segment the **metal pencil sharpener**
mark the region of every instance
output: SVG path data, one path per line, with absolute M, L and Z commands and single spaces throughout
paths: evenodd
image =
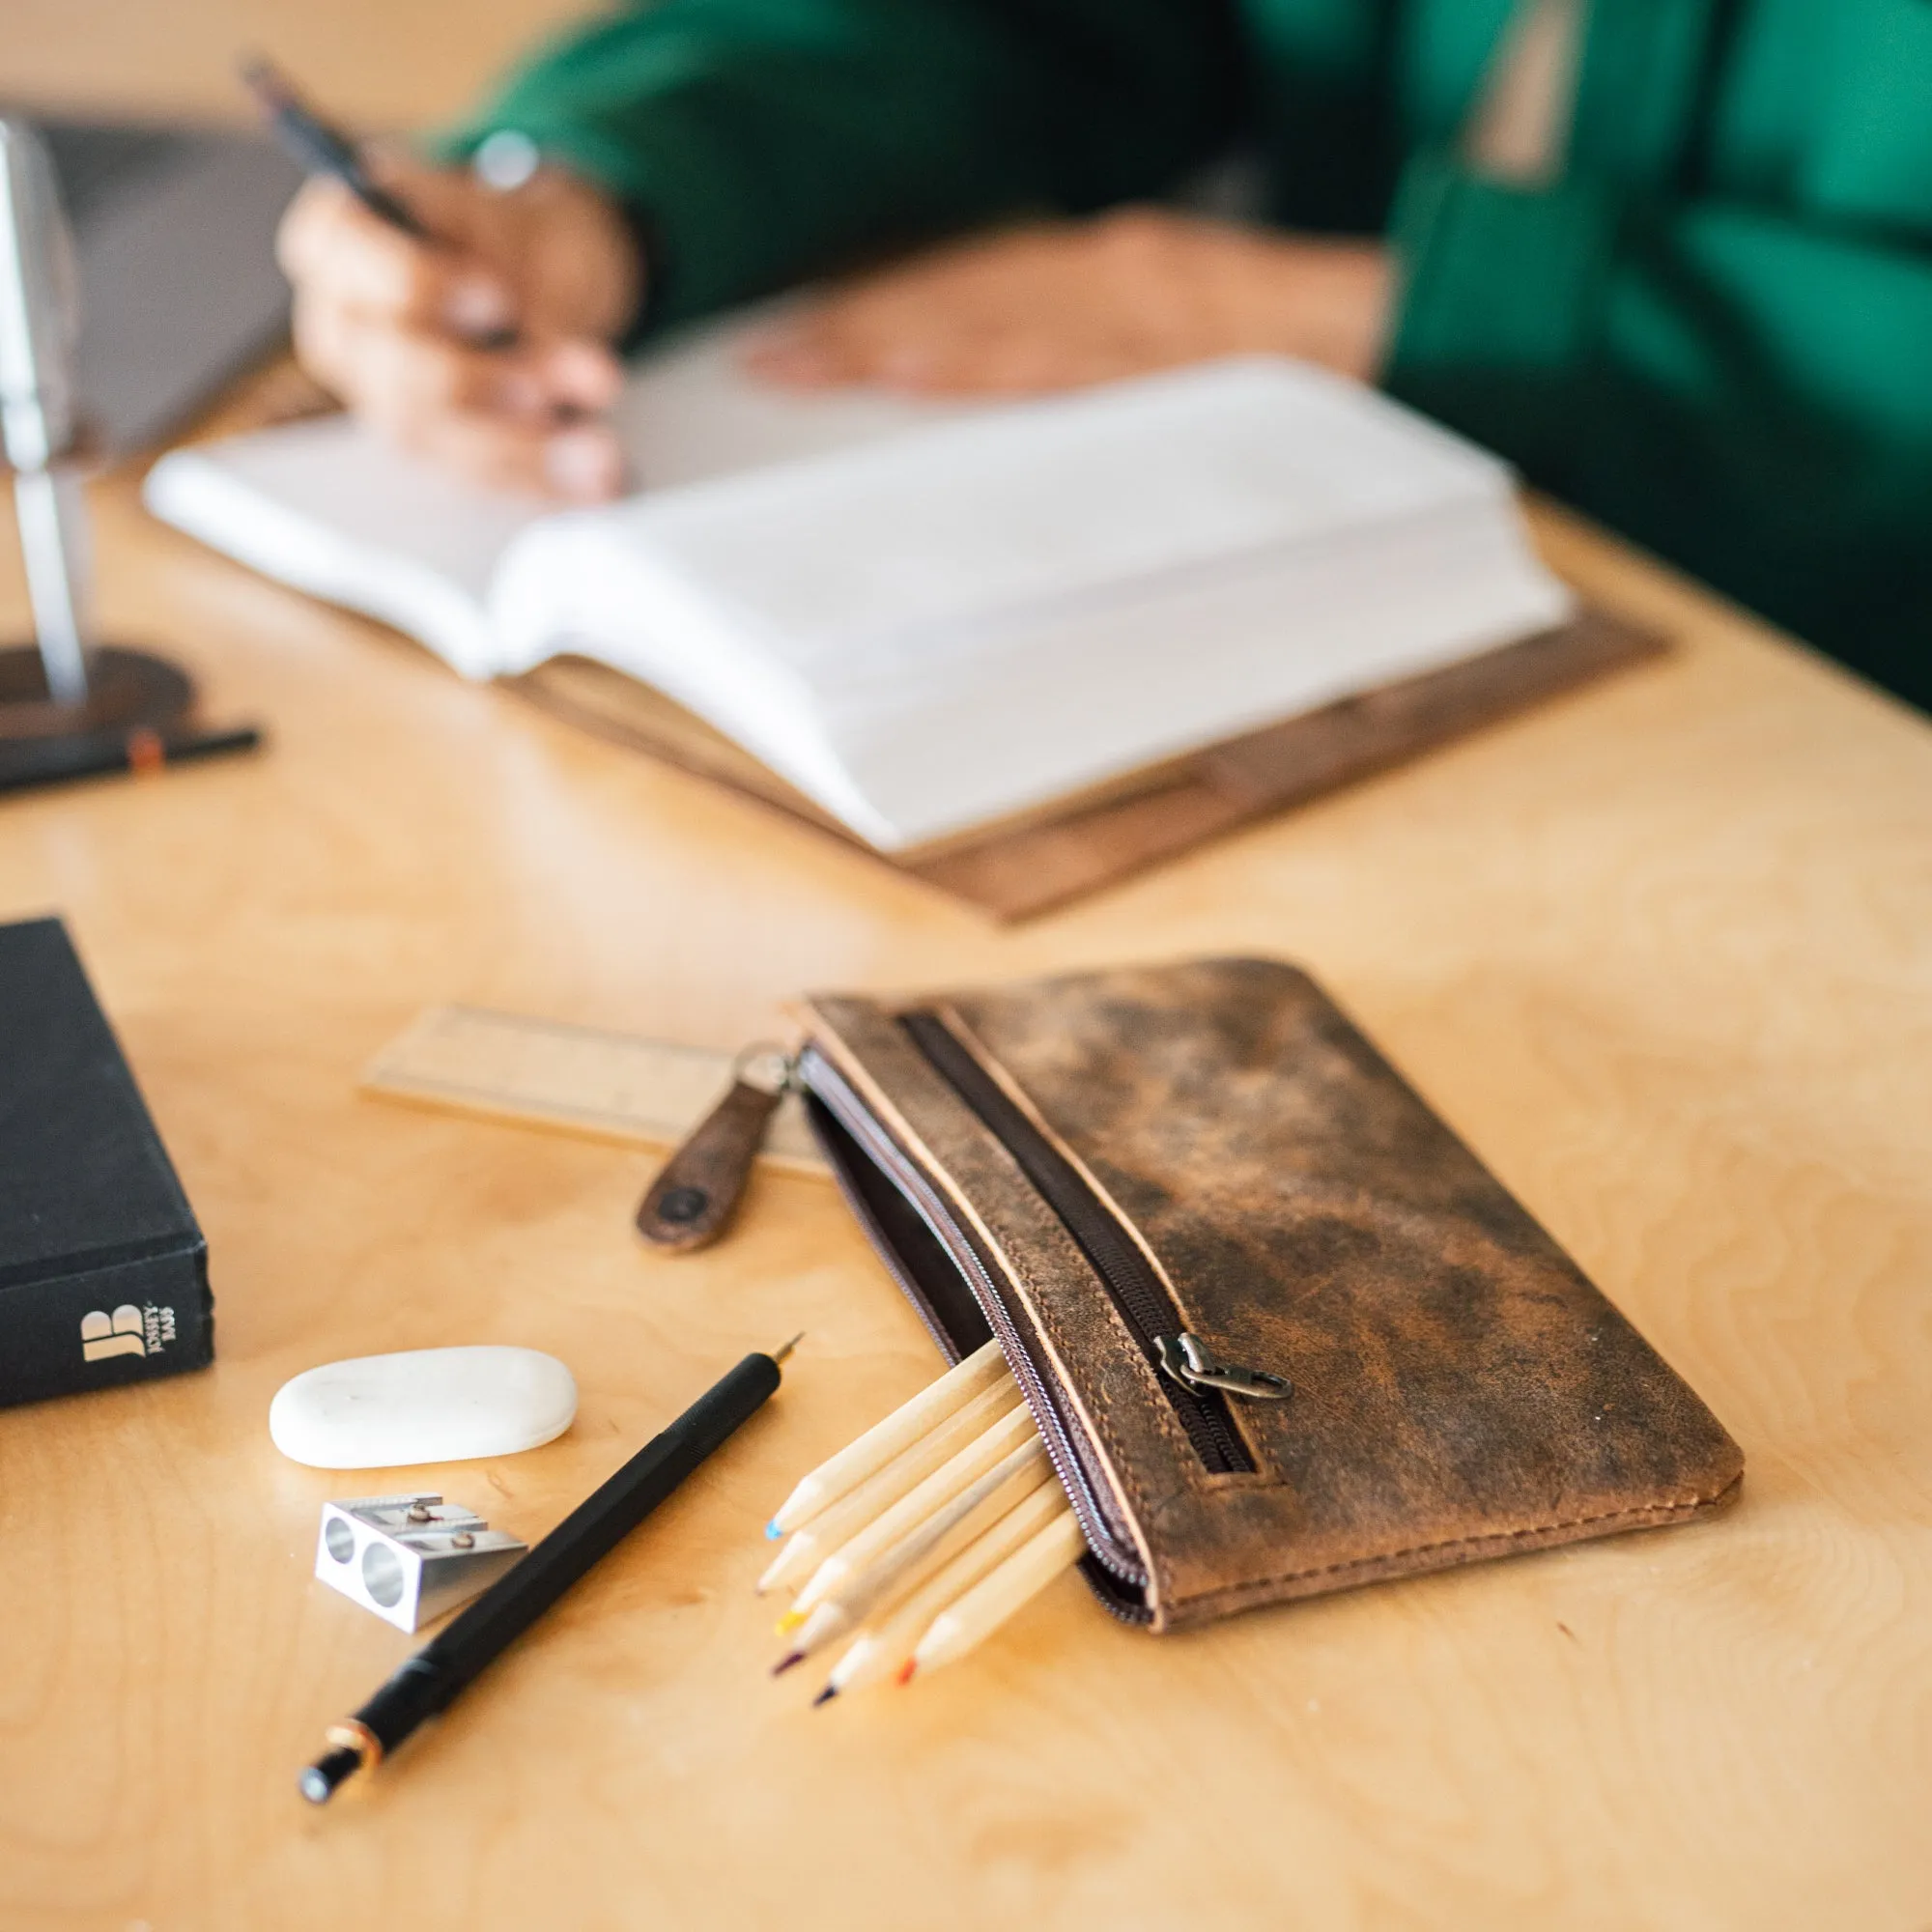
M 504 1531 L 491 1530 L 481 1516 L 434 1494 L 413 1494 L 331 1502 L 323 1505 L 315 1566 L 316 1577 L 407 1633 L 479 1595 L 526 1552 L 527 1545 Z

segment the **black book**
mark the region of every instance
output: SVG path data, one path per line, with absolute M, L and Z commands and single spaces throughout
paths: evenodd
M 0 925 L 0 1406 L 112 1386 L 206 1366 L 213 1359 L 213 1301 L 208 1283 L 206 1243 L 143 1100 L 60 920 L 45 919 Z

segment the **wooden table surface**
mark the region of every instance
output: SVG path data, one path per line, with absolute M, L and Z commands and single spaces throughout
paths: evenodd
M 0 916 L 66 915 L 211 1239 L 220 1358 L 208 1374 L 0 1414 L 0 1927 L 12 1928 L 621 1927 L 1230 1927 L 1899 1928 L 1932 1921 L 1932 727 L 1599 537 L 1545 514 L 1548 554 L 1586 592 L 1679 637 L 1675 655 L 1030 926 L 1001 931 L 827 839 L 458 680 L 396 637 L 270 586 L 145 521 L 124 477 L 98 492 L 106 631 L 179 653 L 220 716 L 261 718 L 272 740 L 260 757 L 0 802 Z M 1715 1407 L 1747 1452 L 1747 1497 L 1729 1518 L 1355 1592 L 1162 1640 L 1115 1627 L 1069 1577 L 983 1652 L 918 1688 L 810 1711 L 808 1672 L 773 1684 L 758 1526 L 795 1476 L 935 1372 L 924 1336 L 827 1185 L 765 1176 L 731 1240 L 686 1261 L 642 1253 L 628 1221 L 648 1163 L 639 1152 L 358 1098 L 357 1067 L 426 1003 L 457 1000 L 728 1048 L 768 1031 L 785 995 L 1234 951 L 1287 954 L 1309 964 Z M 733 1359 L 807 1329 L 775 1405 L 437 1727 L 326 1812 L 301 1804 L 292 1781 L 328 1720 L 353 1709 L 412 1644 L 309 1577 L 319 1502 L 422 1482 L 533 1538 Z M 264 1426 L 279 1382 L 331 1357 L 456 1341 L 527 1343 L 567 1361 L 583 1393 L 574 1430 L 532 1454 L 430 1471 L 325 1475 L 283 1461 Z M 17 630 L 25 605 L 9 559 L 0 612 Z
M 252 123 L 253 112 L 235 75 L 239 56 L 257 48 L 287 64 L 331 114 L 365 128 L 398 128 L 456 115 L 536 37 L 594 10 L 583 0 L 329 0 L 321 5 L 296 0 L 6 0 L 0 11 L 0 101 L 36 110 L 220 123 Z

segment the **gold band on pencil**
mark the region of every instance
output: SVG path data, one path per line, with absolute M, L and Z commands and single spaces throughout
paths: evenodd
M 331 1746 L 355 1751 L 361 1757 L 363 1771 L 371 1770 L 379 1764 L 384 1754 L 382 1743 L 367 1726 L 353 1719 L 331 1723 L 325 1732 L 325 1742 Z

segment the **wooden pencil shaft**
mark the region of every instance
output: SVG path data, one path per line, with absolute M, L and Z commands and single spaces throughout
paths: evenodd
M 755 1585 L 756 1594 L 763 1595 L 772 1590 L 789 1586 L 805 1575 L 822 1558 L 815 1542 L 808 1539 L 805 1532 L 798 1532 L 786 1541 Z
M 1055 1518 L 1070 1513 L 1063 1492 L 1053 1483 L 1042 1483 L 897 1602 L 880 1607 L 835 1665 L 827 1681 L 837 1693 L 863 1688 L 894 1675 L 910 1657 L 931 1621 Z
M 916 1646 L 911 1661 L 917 1673 L 924 1673 L 963 1657 L 996 1631 L 1061 1574 L 1075 1563 L 1086 1546 L 1077 1522 L 1070 1513 L 1064 1519 L 1056 1519 L 939 1615 Z
M 890 1609 L 1053 1477 L 1043 1444 L 1037 1438 L 1006 1458 L 985 1477 L 830 1600 L 845 1608 L 852 1621 Z
M 1021 1406 L 1003 1417 L 867 1526 L 828 1555 L 801 1590 L 794 1605 L 794 1613 L 804 1612 L 923 1524 L 1007 1456 L 1038 1435 L 1030 1413 Z
M 1021 1446 L 943 1509 L 813 1607 L 793 1638 L 793 1648 L 805 1655 L 850 1630 L 865 1616 L 889 1608 L 1051 1477 L 1043 1444 L 1037 1438 Z
M 980 1348 L 802 1479 L 772 1519 L 772 1527 L 781 1535 L 798 1528 L 896 1457 L 901 1451 L 1009 1373 L 995 1339 Z
M 980 1532 L 950 1550 L 945 1561 L 925 1573 L 911 1591 L 900 1594 L 880 1606 L 884 1619 L 923 1619 L 922 1629 L 1050 1523 L 1071 1513 L 1063 1491 L 1051 1480 L 1028 1488 L 1011 1505 L 978 1527 Z
M 890 1462 L 795 1533 L 760 1579 L 759 1591 L 796 1584 L 810 1574 L 824 1557 L 865 1527 L 1022 1401 L 1017 1384 L 1009 1377 L 978 1395 L 926 1435 L 914 1440 Z

